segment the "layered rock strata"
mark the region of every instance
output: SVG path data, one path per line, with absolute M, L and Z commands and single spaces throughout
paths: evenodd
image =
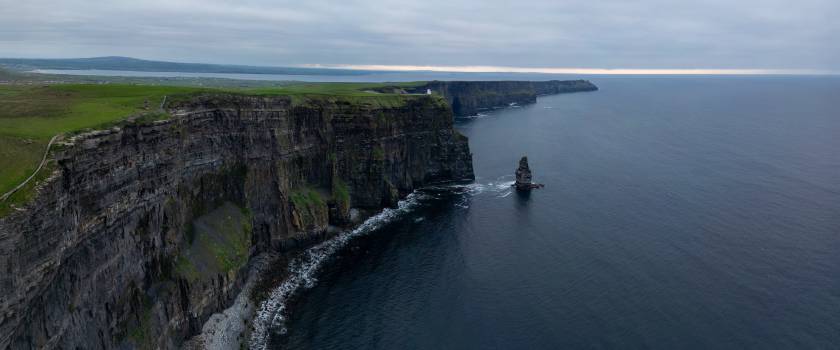
M 532 182 L 532 173 L 529 166 L 527 157 L 523 156 L 520 160 L 517 168 L 515 172 L 515 182 L 513 186 L 520 191 L 530 191 L 531 189 L 540 188 L 544 187 L 544 185 L 535 183 Z
M 232 95 L 204 95 L 168 105 L 172 119 L 154 122 L 138 122 L 69 138 L 53 155 L 54 174 L 40 185 L 35 200 L 0 220 L 0 349 L 37 349 L 176 348 L 200 329 L 209 316 L 227 306 L 241 289 L 250 258 L 265 251 L 282 251 L 324 239 L 329 227 L 350 225 L 352 211 L 371 212 L 392 205 L 414 189 L 430 183 L 473 179 L 471 157 L 466 138 L 452 128 L 452 111 L 439 96 L 409 96 L 394 106 L 332 98 L 266 97 Z

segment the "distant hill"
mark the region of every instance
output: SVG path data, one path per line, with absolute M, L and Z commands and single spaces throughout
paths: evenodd
M 38 69 L 95 70 L 109 70 L 171 72 L 202 73 L 264 74 L 307 75 L 354 75 L 370 73 L 365 71 L 315 68 L 274 67 L 235 65 L 226 65 L 195 63 L 186 63 L 145 60 L 127 57 L 110 56 L 107 57 L 56 59 L 4 58 L 0 58 L 0 65 L 11 69 L 21 71 Z

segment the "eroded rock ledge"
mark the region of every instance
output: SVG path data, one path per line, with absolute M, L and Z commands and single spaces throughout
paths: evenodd
M 61 348 L 99 349 L 121 347 L 150 348 L 175 348 L 199 331 L 209 316 L 229 304 L 243 284 L 248 258 L 267 251 L 281 251 L 323 239 L 331 226 L 349 225 L 352 211 L 371 212 L 392 204 L 419 186 L 435 182 L 473 179 L 473 172 L 467 139 L 452 128 L 452 111 L 439 96 L 414 96 L 398 107 L 322 98 L 317 100 L 229 95 L 206 95 L 170 105 L 171 120 L 132 124 L 73 137 L 54 154 L 58 169 L 43 183 L 35 200 L 0 221 L 0 349 Z

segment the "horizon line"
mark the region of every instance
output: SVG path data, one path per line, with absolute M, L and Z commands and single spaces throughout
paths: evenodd
M 420 65 L 368 65 L 346 64 L 306 64 L 299 67 L 314 68 L 377 71 L 434 72 L 465 73 L 526 73 L 559 74 L 610 75 L 839 75 L 840 71 L 809 69 L 746 69 L 690 68 L 683 69 L 679 68 L 648 69 L 644 68 L 580 68 L 558 67 L 523 67 L 501 66 L 442 66 Z

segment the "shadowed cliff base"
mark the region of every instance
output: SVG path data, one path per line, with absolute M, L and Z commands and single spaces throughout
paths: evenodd
M 150 120 L 139 118 L 109 128 L 67 137 L 51 155 L 54 166 L 32 192 L 34 197 L 0 219 L 0 285 L 0 348 L 75 348 L 100 349 L 131 345 L 140 348 L 175 348 L 200 331 L 210 316 L 229 306 L 243 288 L 248 270 L 241 257 L 297 249 L 330 237 L 333 227 L 348 227 L 385 207 L 393 206 L 417 187 L 436 182 L 472 180 L 473 172 L 467 139 L 454 130 L 451 110 L 439 96 L 347 96 L 307 94 L 288 96 L 201 92 L 185 98 L 168 98 L 167 118 Z
M 347 230 L 383 208 L 392 207 L 416 188 L 435 183 L 473 180 L 472 159 L 466 138 L 453 129 L 453 112 L 444 95 L 409 93 L 427 86 L 422 83 L 399 83 L 400 93 L 366 92 L 386 84 L 301 84 L 283 88 L 236 90 L 107 85 L 9 86 L 0 101 L 12 107 L 0 119 L 8 127 L 0 139 L 21 140 L 63 133 L 41 174 L 0 217 L 0 269 L 9 272 L 0 277 L 0 292 L 7 297 L 0 306 L 0 347 L 25 348 L 177 348 L 207 327 L 207 320 L 231 305 L 242 305 L 241 290 L 253 295 L 257 277 L 250 277 L 257 256 L 298 251 Z M 584 89 L 582 85 L 559 82 L 458 82 L 448 90 L 483 94 L 478 103 L 496 103 L 485 96 L 534 98 L 538 94 Z M 254 306 L 254 300 L 235 317 L 247 319 Z M 148 105 L 156 106 L 166 98 L 163 111 L 150 111 Z M 220 336 L 206 336 L 195 342 L 212 341 Z M 34 111 L 48 111 L 49 118 Z

